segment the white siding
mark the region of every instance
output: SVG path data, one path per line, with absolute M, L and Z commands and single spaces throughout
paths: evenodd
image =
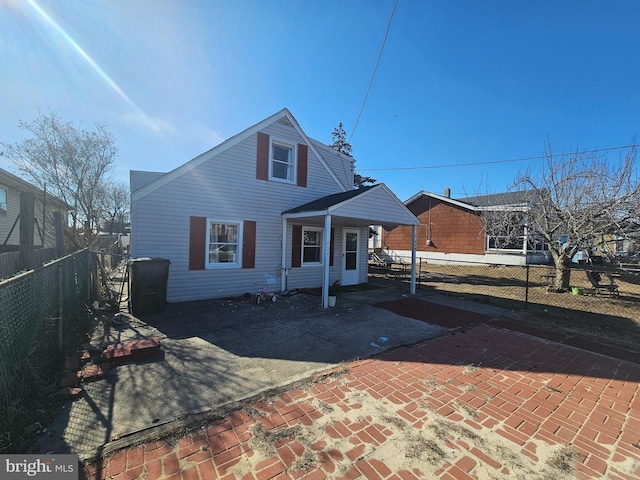
M 522 266 L 529 264 L 548 264 L 550 260 L 544 253 L 540 254 L 524 255 L 517 253 L 506 253 L 492 252 L 481 255 L 477 254 L 444 253 L 438 252 L 421 252 L 416 252 L 417 262 L 423 261 L 434 264 L 448 264 L 461 265 L 468 264 L 473 265 L 484 264 L 499 265 Z M 393 254 L 404 258 L 404 260 L 410 262 L 411 254 L 411 250 L 396 250 Z
M 419 222 L 400 202 L 390 201 L 393 196 L 385 186 L 381 185 L 373 188 L 359 196 L 332 210 L 332 214 L 344 217 L 354 217 L 371 220 L 371 224 L 418 224 Z
M 310 139 L 319 152 L 323 157 L 328 165 L 348 190 L 352 189 L 354 184 L 354 178 L 352 167 L 353 158 L 340 155 L 337 151 L 326 145 L 313 139 Z
M 8 240 L 6 241 L 10 231 L 15 222 L 20 210 L 19 193 L 18 191 L 2 183 L 0 178 L 0 187 L 6 190 L 7 200 L 7 211 L 6 215 L 0 215 L 0 245 L 5 243 L 8 245 L 19 245 L 19 225 L 16 226 Z
M 53 210 L 59 210 L 63 211 L 63 222 L 66 213 L 57 202 L 55 204 L 49 195 L 46 198 L 46 214 L 43 218 L 44 192 L 40 192 L 34 191 L 34 215 L 36 222 L 34 226 L 34 247 L 43 247 L 42 236 L 44 236 L 44 247 L 55 247 L 55 233 L 53 223 Z M 20 222 L 15 223 L 20 213 L 20 190 L 6 184 L 0 178 L 0 187 L 6 190 L 7 194 L 7 211 L 6 215 L 0 215 L 0 245 L 19 245 L 20 239 Z M 25 192 L 30 190 L 25 187 Z
M 160 172 L 131 171 L 130 172 L 130 191 L 134 192 L 146 185 L 157 179 L 165 174 Z
M 132 253 L 134 257 L 162 257 L 171 261 L 168 285 L 168 301 L 181 301 L 238 295 L 247 292 L 254 293 L 265 284 L 267 275 L 278 278 L 275 288 L 279 288 L 281 257 L 282 212 L 329 194 L 342 191 L 309 148 L 307 188 L 281 182 L 256 180 L 256 160 L 257 138 L 255 134 L 213 157 L 132 203 Z M 256 220 L 256 264 L 254 269 L 231 268 L 227 269 L 188 270 L 190 216 L 199 216 L 223 220 Z M 289 278 L 289 288 L 298 287 L 291 282 L 300 282 L 300 286 L 320 286 L 322 270 L 312 267 L 298 269 Z M 296 130 L 279 122 L 261 130 L 272 137 L 293 143 L 304 143 Z M 290 248 L 285 262 L 290 265 Z

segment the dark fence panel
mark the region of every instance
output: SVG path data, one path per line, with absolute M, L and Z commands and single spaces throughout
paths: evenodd
M 80 313 L 89 300 L 92 264 L 89 250 L 83 250 L 36 269 L 0 282 L 0 365 L 0 453 L 16 452 L 20 439 L 15 437 L 16 427 L 21 421 L 30 402 L 44 392 L 51 394 L 55 391 L 55 376 L 60 370 L 62 354 L 65 349 L 75 346 L 78 332 L 87 329 L 87 318 Z
M 6 278 L 12 276 L 20 271 L 20 252 L 16 250 L 17 251 L 8 251 L 4 253 L 0 253 L 0 279 Z M 41 265 L 55 258 L 56 256 L 56 248 L 44 248 L 42 249 L 35 249 L 33 252 L 34 261 L 35 265 Z

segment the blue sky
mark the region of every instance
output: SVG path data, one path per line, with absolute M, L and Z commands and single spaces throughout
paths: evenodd
M 500 163 L 481 163 L 543 155 L 547 137 L 557 152 L 629 145 L 640 130 L 640 101 L 637 20 L 640 16 L 640 1 L 527 1 L 399 0 L 378 71 L 357 129 L 353 130 L 375 66 L 395 0 L 272 0 L 268 1 L 110 0 L 0 0 L 0 141 L 11 144 L 24 138 L 17 121 L 30 121 L 50 109 L 85 129 L 100 121 L 115 135 L 119 150 L 115 180 L 128 183 L 128 170 L 169 171 L 284 107 L 288 107 L 310 137 L 330 144 L 332 128 L 342 121 L 352 144 L 357 170 L 387 184 L 403 201 L 421 189 L 441 193 L 447 185 L 456 197 L 503 190 L 521 169 L 541 160 Z M 612 151 L 608 157 L 616 161 L 622 152 Z

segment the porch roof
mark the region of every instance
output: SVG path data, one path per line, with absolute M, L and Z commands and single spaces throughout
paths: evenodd
M 301 219 L 322 221 L 326 215 L 331 215 L 334 223 L 341 223 L 341 218 L 350 225 L 358 226 L 378 225 L 392 226 L 403 225 L 419 225 L 420 221 L 383 183 L 354 190 L 328 195 L 286 211 L 282 213 L 282 217 L 288 220 Z

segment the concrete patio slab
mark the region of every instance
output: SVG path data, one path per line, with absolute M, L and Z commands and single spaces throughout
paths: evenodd
M 68 403 L 40 443 L 40 450 L 77 453 L 83 459 L 95 456 L 105 445 L 135 433 L 201 412 L 211 411 L 285 387 L 337 364 L 371 356 L 391 348 L 425 341 L 447 332 L 444 328 L 407 318 L 371 306 L 370 296 L 396 298 L 403 296 L 395 288 L 341 295 L 337 308 L 321 310 L 318 297 L 304 294 L 281 298 L 275 303 L 257 305 L 242 299 L 209 301 L 170 305 L 163 315 L 150 315 L 142 319 L 131 318 L 122 326 L 114 327 L 106 315 L 97 325 L 91 344 L 99 347 L 141 338 L 161 338 L 161 356 L 140 362 L 131 362 L 119 365 L 102 380 L 84 385 L 84 394 L 76 400 Z

